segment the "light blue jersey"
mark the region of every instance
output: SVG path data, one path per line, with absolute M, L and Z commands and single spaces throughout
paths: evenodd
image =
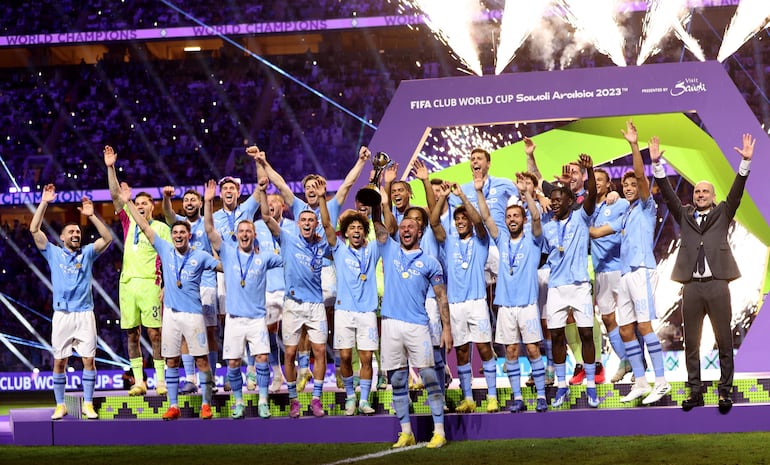
M 331 249 L 335 264 L 337 276 L 337 298 L 335 304 L 335 309 L 356 312 L 371 312 L 376 310 L 378 306 L 377 284 L 375 274 L 376 264 L 380 257 L 380 251 L 375 242 L 370 242 L 364 247 L 359 250 L 354 249 L 345 244 L 342 240 L 338 240 L 335 246 Z
M 176 221 L 187 221 L 191 227 L 191 234 L 190 245 L 193 249 L 202 250 L 212 255 L 214 254 L 204 226 L 203 217 L 194 222 L 190 222 L 186 217 L 176 214 Z M 201 280 L 201 287 L 217 288 L 216 277 L 216 272 L 207 269 L 203 274 Z
M 219 252 L 227 290 L 226 297 L 226 305 L 227 313 L 234 316 L 253 318 L 264 318 L 266 314 L 266 286 L 269 270 L 280 269 L 283 263 L 281 256 L 274 253 L 272 249 L 266 249 L 256 253 L 245 253 L 237 246 L 224 241 Z
M 654 255 L 654 234 L 657 218 L 657 207 L 651 195 L 646 201 L 638 199 L 630 205 L 622 217 L 615 221 L 612 226 L 613 230 L 620 231 L 622 236 L 621 247 L 621 273 L 626 274 L 638 268 L 644 268 L 655 269 L 657 265 Z
M 498 229 L 499 235 L 495 241 L 500 253 L 500 259 L 494 303 L 495 305 L 511 307 L 523 307 L 529 305 L 537 304 L 539 292 L 537 271 L 540 259 L 543 237 L 534 237 L 531 232 L 524 231 L 520 239 L 516 241 L 512 240 L 508 229 Z
M 314 208 L 310 208 L 309 205 L 295 196 L 291 208 L 295 220 L 299 220 L 299 216 L 302 211 L 312 211 L 315 213 L 318 220 L 318 225 L 315 232 L 323 238 L 327 236 L 321 220 L 320 209 L 320 205 Z M 341 207 L 335 196 L 331 199 L 327 201 L 327 207 L 330 217 L 330 221 L 333 226 L 337 225 Z M 323 258 L 323 265 L 324 267 L 333 265 L 328 258 Z
M 438 260 L 441 266 L 444 277 L 446 280 L 446 262 L 444 253 L 431 227 L 427 226 L 423 231 L 420 243 L 420 247 L 426 255 L 432 256 Z M 435 292 L 430 285 L 427 296 L 429 298 L 435 298 Z M 444 226 L 446 231 L 449 231 L 448 224 L 448 220 Z M 445 223 L 443 216 L 442 218 L 442 223 Z
M 505 227 L 505 212 L 509 198 L 512 196 L 518 196 L 519 192 L 516 186 L 510 179 L 488 176 L 487 180 L 484 184 L 482 190 L 492 217 L 496 225 L 501 229 Z M 472 205 L 479 211 L 477 195 L 473 181 L 461 185 L 462 190 Z M 449 201 L 451 207 L 455 208 L 462 204 L 461 198 L 451 195 Z
M 215 228 L 220 234 L 223 240 L 235 243 L 238 241 L 236 236 L 238 223 L 243 220 L 253 221 L 260 204 L 253 196 L 249 196 L 245 201 L 237 205 L 236 209 L 232 212 L 227 212 L 223 209 L 219 209 L 213 213 L 213 219 Z
M 315 244 L 310 244 L 295 231 L 287 231 L 282 229 L 280 235 L 281 255 L 284 261 L 284 273 L 286 296 L 299 302 L 323 303 L 321 280 L 321 273 L 323 258 L 328 252 L 328 244 L 324 238 Z
M 274 237 L 267 226 L 264 221 L 260 220 L 255 223 L 257 238 L 260 251 L 265 253 L 269 252 L 274 254 L 280 256 L 280 245 L 279 240 Z M 266 288 L 267 292 L 281 291 L 285 290 L 285 285 L 284 272 L 282 268 L 270 268 L 267 273 L 267 284 Z M 282 218 L 279 224 L 280 227 L 294 234 L 299 233 L 293 220 Z
M 489 237 L 480 238 L 474 234 L 462 241 L 454 229 L 448 235 L 442 246 L 445 252 L 446 261 L 447 295 L 448 303 L 458 303 L 486 298 L 486 285 L 484 273 L 484 267 L 488 257 L 489 247 Z
M 543 250 L 548 254 L 548 265 L 551 270 L 548 284 L 549 288 L 573 284 L 585 283 L 589 281 L 589 277 L 587 268 L 588 256 L 589 228 L 591 217 L 586 214 L 584 208 L 577 210 L 572 210 L 567 218 L 559 221 L 554 219 L 543 225 L 544 246 Z
M 381 315 L 385 318 L 390 318 L 415 324 L 428 325 L 429 319 L 425 306 L 425 302 L 428 288 L 436 285 L 440 285 L 444 282 L 441 267 L 438 260 L 426 254 L 421 250 L 404 251 L 398 242 L 389 237 L 385 244 L 380 245 L 382 257 L 386 292 L 383 298 Z
M 621 268 L 620 259 L 621 237 L 620 231 L 613 228 L 616 232 L 598 239 L 591 239 L 591 253 L 595 273 L 614 271 L 619 271 Z M 591 226 L 597 228 L 602 226 L 608 224 L 612 227 L 614 223 L 624 215 L 630 205 L 626 199 L 620 199 L 611 206 L 602 201 L 597 207 L 593 216 Z
M 172 244 L 156 236 L 153 246 L 157 251 L 161 261 L 164 283 L 164 306 L 181 312 L 202 314 L 202 306 L 200 296 L 200 284 L 203 271 L 215 269 L 219 262 L 211 255 L 206 252 L 189 248 L 185 255 L 181 255 Z
M 55 311 L 80 312 L 92 311 L 94 306 L 91 282 L 92 280 L 93 262 L 97 256 L 93 244 L 89 244 L 74 252 L 69 251 L 48 241 L 45 249 L 40 251 L 49 264 L 53 289 L 53 307 Z

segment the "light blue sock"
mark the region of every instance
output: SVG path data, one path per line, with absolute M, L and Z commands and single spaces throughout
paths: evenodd
M 544 341 L 545 345 L 545 350 L 547 362 L 548 366 L 554 366 L 553 354 L 552 349 L 552 341 L 551 339 L 547 339 Z
M 179 374 L 179 368 L 168 368 L 168 366 L 165 370 L 165 376 L 167 384 L 169 405 L 172 406 L 178 405 Z
M 560 387 L 566 387 L 566 363 L 554 364 L 556 380 Z M 561 384 L 564 383 L 564 386 Z
M 496 380 L 497 376 L 496 369 L 497 367 L 495 358 L 494 357 L 489 360 L 482 362 L 483 369 L 488 391 L 488 396 L 497 397 Z
M 341 360 L 340 351 L 336 349 L 333 352 L 334 358 L 335 370 L 339 370 L 339 369 L 341 365 Z
M 351 377 L 343 377 L 343 381 L 345 390 L 346 391 L 346 395 L 348 398 L 356 396 L 355 395 L 355 390 L 353 376 L 349 376 Z
M 586 363 L 582 366 L 584 366 L 585 374 L 587 383 L 589 387 L 595 386 L 595 371 L 596 367 L 595 363 Z
M 288 395 L 289 399 L 295 399 L 298 397 L 297 392 L 296 381 L 294 382 L 288 382 L 287 380 L 287 385 Z
M 505 363 L 506 369 L 506 373 L 509 379 L 514 399 L 522 397 L 521 386 L 521 381 L 520 379 L 521 375 L 520 366 L 518 358 L 512 360 L 506 359 Z
M 393 407 L 400 424 L 409 423 L 409 401 L 407 381 L 408 375 L 406 370 L 396 370 L 391 376 L 391 384 L 393 389 L 392 393 L 393 401 Z
M 213 390 L 213 382 L 212 375 L 211 371 L 199 371 L 200 382 L 202 391 L 202 404 L 210 404 L 212 396 Z
M 256 376 L 260 402 L 266 401 L 268 394 L 268 387 L 270 376 L 269 366 L 267 362 L 256 362 Z
M 372 385 L 372 379 L 360 379 L 360 401 L 368 401 Z
M 637 338 L 630 341 L 624 342 L 626 356 L 631 365 L 633 374 L 638 381 L 645 378 L 645 371 L 642 356 L 642 351 Z
M 650 332 L 643 337 L 652 363 L 656 378 L 660 378 L 664 376 L 665 369 L 663 359 L 662 348 L 658 339 L 654 332 Z
M 227 378 L 230 384 L 233 395 L 237 403 L 242 402 L 243 396 L 243 382 L 242 375 L 240 367 L 232 368 L 234 367 L 228 367 Z
M 609 340 L 613 350 L 618 357 L 622 362 L 626 360 L 625 346 L 624 345 L 619 331 L 619 327 L 615 327 L 608 335 Z
M 65 404 L 65 394 L 67 378 L 66 377 L 66 373 L 53 373 L 53 388 L 54 392 L 55 400 L 57 404 Z
M 82 374 L 84 402 L 92 402 L 95 387 L 96 375 L 96 370 L 83 370 Z
M 247 367 L 254 368 L 256 363 L 256 357 L 252 354 L 251 353 L 248 344 L 246 346 L 246 351 Z
M 472 387 L 472 368 L 470 363 L 458 366 L 458 375 L 463 396 L 466 398 L 473 398 Z
M 313 388 L 313 392 L 312 397 L 321 399 L 320 398 L 322 394 L 323 390 L 323 386 L 324 382 L 323 379 L 319 380 L 314 380 Z
M 444 406 L 444 396 L 437 380 L 435 369 L 431 367 L 419 369 L 419 373 L 425 385 L 425 387 L 428 393 L 428 401 L 431 412 L 433 418 L 434 424 L 443 424 Z
M 184 370 L 186 378 L 195 382 L 195 361 L 193 356 L 189 354 L 183 354 L 181 357 Z
M 536 390 L 538 398 L 545 398 L 545 368 L 542 357 L 538 357 L 534 360 L 530 360 L 530 363 L 532 371 L 532 376 L 535 383 Z

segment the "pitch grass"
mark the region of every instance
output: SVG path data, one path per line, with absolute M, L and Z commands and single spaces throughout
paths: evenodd
M 618 465 L 639 463 L 646 465 L 671 464 L 676 465 L 699 464 L 770 464 L 770 433 L 732 433 L 728 434 L 696 435 L 637 436 L 600 438 L 581 438 L 452 442 L 440 450 L 417 449 L 351 463 L 370 465 L 395 463 L 429 465 L 474 465 L 516 463 L 530 465 L 562 463 L 567 464 Z M 109 447 L 30 447 L 8 446 L 0 447 L 0 464 L 38 464 L 77 465 L 88 464 L 133 465 L 144 463 L 154 465 L 194 465 L 263 464 L 296 465 L 325 464 L 388 450 L 391 444 L 374 443 L 370 444 L 291 445 L 252 445 Z M 526 428 L 525 424 L 514 427 Z

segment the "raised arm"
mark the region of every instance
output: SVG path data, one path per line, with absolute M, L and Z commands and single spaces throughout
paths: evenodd
M 441 222 L 441 214 L 451 192 L 451 188 L 448 182 L 443 182 L 439 190 L 440 191 L 436 203 L 429 213 L 429 221 L 435 237 L 437 241 L 442 243 L 446 240 L 447 232 Z
M 397 220 L 393 214 L 390 199 L 389 190 L 385 190 L 384 186 L 381 190 L 381 196 L 382 198 L 380 206 L 380 210 L 382 217 L 383 225 L 389 235 L 395 234 L 398 227 Z M 372 218 L 375 219 L 374 210 L 373 209 Z
M 326 200 L 326 182 L 320 178 L 320 180 L 310 181 L 315 184 L 315 186 L 319 194 L 319 203 L 321 220 L 325 233 L 327 241 L 330 247 L 336 246 L 337 240 L 336 232 L 333 224 L 332 223 Z
M 84 196 L 82 199 L 82 206 L 78 208 L 82 215 L 89 219 L 96 229 L 100 236 L 94 243 L 94 249 L 97 254 L 101 253 L 113 242 L 113 236 L 111 231 L 98 216 L 95 215 L 93 203 L 90 199 Z
M 543 178 L 541 172 L 540 172 L 535 159 L 534 154 L 536 147 L 535 143 L 532 139 L 528 137 L 524 137 L 525 150 L 527 167 L 527 171 L 531 172 L 537 179 L 537 183 L 536 188 L 541 189 Z
M 255 164 L 255 170 L 257 181 L 263 177 L 267 177 L 268 175 L 264 165 L 262 164 L 260 160 L 266 160 L 266 156 L 265 152 L 260 150 L 257 146 L 251 146 L 246 149 L 247 155 L 254 160 Z M 259 201 L 259 195 L 256 188 L 252 194 L 255 200 Z
M 397 176 L 398 169 L 399 163 L 393 162 L 384 170 L 383 177 L 383 183 L 382 194 L 384 198 L 386 195 L 389 200 L 387 205 L 383 204 L 383 210 L 388 209 L 392 209 L 392 203 L 390 200 L 392 199 L 391 192 L 392 183 L 396 180 Z
M 248 154 L 254 154 L 254 158 L 257 164 L 261 165 L 268 179 L 279 191 L 283 198 L 285 203 L 290 207 L 293 203 L 295 198 L 294 194 L 282 176 L 273 169 L 271 165 L 267 162 L 265 152 L 259 150 L 255 145 L 246 149 Z M 264 205 L 261 201 L 259 205 Z
M 413 162 L 412 173 L 417 179 L 420 179 L 425 193 L 428 210 L 432 211 L 437 201 L 430 183 L 428 169 L 424 162 L 418 159 Z
M 113 201 L 115 211 L 118 212 L 122 211 L 125 204 L 121 197 L 121 187 L 117 177 L 115 165 L 117 159 L 117 155 L 112 147 L 107 144 L 104 149 L 104 161 L 107 168 L 108 181 L 108 185 L 111 197 Z
M 149 223 L 144 216 L 140 213 L 131 199 L 131 189 L 126 182 L 120 183 L 120 197 L 123 204 L 127 206 L 130 215 L 134 220 L 139 228 L 146 236 L 150 243 L 154 245 L 156 236 L 155 231 L 151 228 Z
M 540 237 L 542 233 L 542 228 L 541 215 L 536 202 L 526 187 L 525 178 L 522 173 L 516 173 L 517 181 L 517 186 L 520 192 L 522 192 L 527 205 L 527 208 L 530 214 L 531 229 L 533 236 Z
M 654 135 L 649 142 L 648 146 L 653 168 L 653 174 L 658 184 L 662 196 L 675 222 L 679 223 L 682 215 L 683 207 L 678 195 L 674 191 L 663 167 L 660 162 L 664 151 L 660 150 L 660 146 L 658 137 Z
M 646 201 L 650 196 L 650 186 L 644 171 L 644 164 L 638 143 L 638 133 L 632 121 L 628 120 L 626 123 L 626 130 L 622 132 L 624 136 L 631 148 L 632 154 L 634 175 L 637 181 L 637 186 L 639 193 L 639 197 L 642 201 Z
M 171 199 L 174 193 L 174 186 L 164 186 L 162 193 L 163 198 L 162 201 L 162 205 L 164 217 L 166 222 L 169 226 L 173 224 L 176 220 L 176 214 L 173 208 Z
M 753 157 L 754 147 L 756 140 L 750 134 L 746 133 L 742 135 L 742 148 L 734 147 L 734 150 L 742 156 L 742 160 L 739 167 L 738 173 L 726 198 L 727 212 L 730 217 L 733 217 L 739 206 L 744 191 L 745 185 L 750 168 L 750 164 Z
M 470 220 L 474 226 L 477 236 L 482 239 L 486 238 L 487 234 L 483 219 L 476 208 L 475 208 L 457 183 L 451 184 L 452 193 L 460 198 Z M 478 174 L 474 174 L 474 187 L 475 185 L 475 177 L 480 175 Z
M 213 202 L 216 195 L 216 190 L 217 184 L 215 180 L 211 179 L 205 184 L 204 195 L 204 227 L 208 238 L 213 250 L 217 251 L 221 250 L 222 240 L 221 236 L 215 227 L 213 219 Z
M 474 188 L 476 192 L 479 206 L 479 211 L 481 216 L 484 220 L 484 223 L 491 237 L 496 240 L 499 235 L 499 230 L 492 216 L 485 198 L 483 191 L 484 180 L 479 176 L 474 176 Z
M 360 175 L 366 165 L 366 161 L 370 158 L 371 154 L 370 150 L 366 146 L 362 146 L 359 151 L 358 159 L 346 176 L 336 193 L 335 198 L 340 206 L 345 202 L 351 188 Z
M 270 208 L 267 199 L 266 190 L 270 180 L 266 177 L 261 177 L 258 181 L 256 190 L 259 191 L 257 199 L 260 205 L 261 211 L 261 216 L 271 234 L 275 238 L 279 238 L 281 234 L 280 224 L 270 215 Z
M 585 212 L 589 217 L 593 215 L 596 204 L 597 192 L 595 176 L 593 169 L 593 162 L 591 157 L 586 154 L 581 154 L 579 157 L 579 165 L 587 171 L 587 180 L 586 184 L 587 196 L 584 200 L 582 206 Z
M 33 237 L 36 246 L 39 250 L 43 250 L 47 247 L 48 241 L 46 234 L 40 230 L 42 223 L 48 204 L 56 199 L 55 185 L 49 184 L 44 187 L 41 197 L 41 201 L 36 210 L 30 223 L 29 230 Z

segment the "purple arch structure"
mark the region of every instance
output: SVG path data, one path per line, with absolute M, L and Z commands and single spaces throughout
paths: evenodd
M 408 172 L 407 168 L 419 152 L 432 128 L 537 121 L 696 111 L 735 172 L 741 157 L 732 150 L 739 134 L 747 132 L 758 136 L 752 170 L 756 175 L 749 177 L 746 189 L 765 221 L 770 220 L 770 195 L 764 185 L 763 173 L 770 173 L 770 142 L 743 97 L 719 62 L 690 62 L 629 67 L 582 69 L 553 72 L 517 73 L 494 76 L 433 79 L 401 82 L 369 146 L 372 151 L 385 151 Z M 770 359 L 762 337 L 770 331 L 770 312 L 760 311 L 736 357 L 736 372 L 770 372 Z M 354 185 L 354 192 L 368 182 L 362 178 Z

